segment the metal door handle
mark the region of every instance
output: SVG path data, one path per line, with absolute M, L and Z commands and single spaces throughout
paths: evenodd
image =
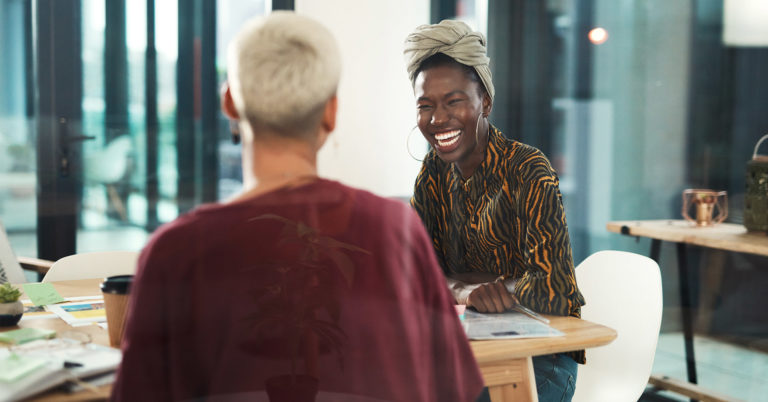
M 59 173 L 61 177 L 68 177 L 70 172 L 70 164 L 68 159 L 69 153 L 69 144 L 89 140 L 94 140 L 96 136 L 77 135 L 69 136 L 68 119 L 62 116 L 59 120 L 59 137 L 60 141 L 59 152 Z

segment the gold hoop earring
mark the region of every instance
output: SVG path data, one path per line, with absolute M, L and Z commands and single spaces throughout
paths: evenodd
M 230 125 L 231 137 L 232 143 L 236 145 L 240 143 L 240 132 L 238 122 L 234 120 L 230 120 Z
M 410 150 L 410 146 L 409 145 L 411 136 L 414 131 L 419 126 L 415 125 L 410 131 L 408 137 L 407 135 L 406 144 L 406 148 L 409 155 L 410 156 L 415 160 L 419 162 L 423 162 L 423 159 L 419 159 L 414 156 Z
M 481 117 L 483 117 L 483 113 L 481 112 L 478 117 L 476 124 L 476 144 L 478 144 L 479 140 L 478 136 L 479 130 L 479 122 Z

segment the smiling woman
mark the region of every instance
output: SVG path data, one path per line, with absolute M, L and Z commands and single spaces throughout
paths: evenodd
M 417 71 L 416 82 L 414 87 L 418 111 L 418 126 L 425 138 L 443 161 L 455 163 L 464 178 L 469 178 L 482 160 L 488 137 L 488 120 L 482 117 L 487 117 L 491 109 L 491 98 L 482 86 L 480 79 L 474 69 L 456 62 L 444 53 L 438 53 L 425 60 Z
M 543 313 L 579 317 L 584 300 L 576 284 L 570 244 L 557 175 L 547 159 L 538 149 L 506 138 L 487 120 L 492 108 L 494 90 L 489 69 L 484 37 L 461 22 L 446 20 L 439 24 L 419 26 L 406 40 L 405 52 L 417 106 L 417 125 L 432 149 L 425 158 L 416 182 L 412 203 L 426 226 L 456 302 L 483 312 L 495 313 L 511 309 L 518 303 Z M 572 353 L 537 357 L 533 360 L 540 401 L 570 401 L 574 388 L 578 362 L 585 363 L 584 351 Z

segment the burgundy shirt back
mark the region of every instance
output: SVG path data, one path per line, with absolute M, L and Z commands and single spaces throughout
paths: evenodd
M 472 401 L 482 390 L 482 380 L 456 313 L 429 239 L 417 215 L 404 203 L 388 199 L 322 179 L 297 188 L 283 189 L 233 204 L 203 206 L 156 231 L 140 257 L 123 344 L 124 356 L 112 394 L 113 400 L 266 400 L 265 381 L 276 375 L 307 372 L 318 379 L 318 400 Z

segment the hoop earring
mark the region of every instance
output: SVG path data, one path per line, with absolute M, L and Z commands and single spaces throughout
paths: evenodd
M 410 131 L 408 137 L 407 135 L 406 144 L 406 148 L 409 155 L 410 156 L 415 160 L 419 162 L 423 162 L 423 159 L 419 159 L 414 156 L 410 150 L 409 142 L 413 132 L 419 126 L 415 125 Z
M 481 112 L 478 117 L 477 119 L 476 126 L 476 144 L 478 144 L 479 122 L 481 117 L 483 117 L 483 113 Z
M 240 132 L 238 123 L 234 120 L 230 120 L 230 125 L 231 137 L 232 143 L 236 145 L 240 143 L 241 138 L 240 137 Z

